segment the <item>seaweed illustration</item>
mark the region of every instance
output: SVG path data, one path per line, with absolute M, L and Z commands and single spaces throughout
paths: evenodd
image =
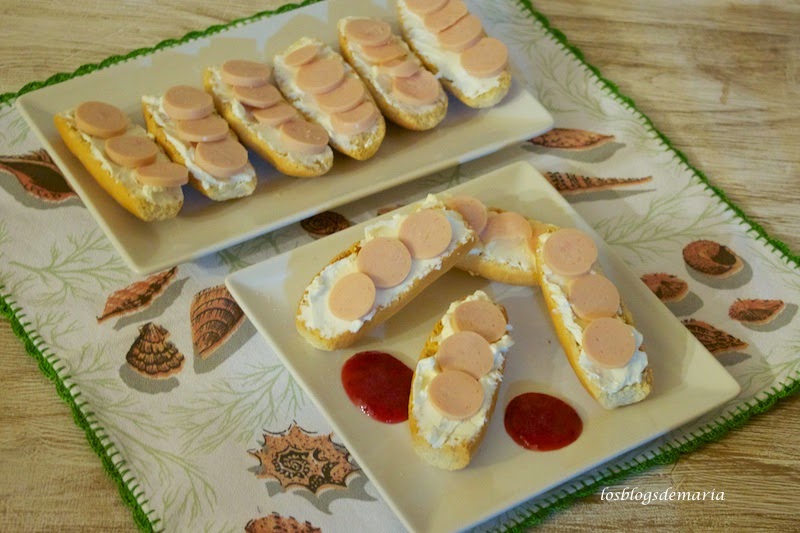
M 163 488 L 163 516 L 179 516 L 182 523 L 188 524 L 199 518 L 204 510 L 216 504 L 217 498 L 215 489 L 201 466 L 190 459 L 157 444 L 168 441 L 169 426 L 157 419 L 153 412 L 142 408 L 141 401 L 114 375 L 118 361 L 108 355 L 106 345 L 95 346 L 84 345 L 71 360 L 75 362 L 64 366 L 68 373 L 64 380 L 71 382 L 71 375 L 79 376 L 78 384 L 80 404 L 102 405 L 103 409 L 91 413 L 105 434 L 113 436 L 117 450 L 110 455 L 122 473 L 128 470 L 126 464 L 134 465 L 141 482 L 152 490 L 157 487 Z
M 30 131 L 22 116 L 16 113 L 16 116 L 9 121 L 6 126 L 0 129 L 0 141 L 5 143 L 12 148 L 22 143 L 26 140 L 27 136 Z M 0 112 L 0 123 L 15 113 L 15 107 L 9 106 Z
M 697 186 L 690 181 L 674 192 L 651 198 L 641 214 L 634 212 L 628 212 L 597 221 L 594 228 L 603 236 L 605 241 L 619 251 L 634 255 L 641 262 L 673 249 L 687 239 L 709 235 L 713 229 L 728 223 L 727 217 L 723 217 L 725 207 L 714 202 L 706 203 L 699 212 L 692 213 L 687 217 L 686 204 L 688 200 L 698 195 Z
M 282 253 L 291 247 L 290 243 L 296 236 L 297 228 L 292 225 L 230 247 L 217 253 L 217 257 L 222 265 L 226 266 L 231 272 L 244 268 L 268 257 Z
M 129 277 L 129 271 L 102 233 L 95 229 L 86 233 L 67 235 L 67 242 L 63 245 L 58 241 L 52 244 L 49 251 L 49 260 L 45 265 L 39 266 L 13 261 L 8 262 L 32 275 L 28 277 L 29 284 L 35 283 L 39 292 L 34 302 L 45 305 L 59 305 L 70 299 L 79 299 L 88 300 L 95 297 L 98 292 L 106 290 Z
M 306 403 L 306 398 L 301 388 L 290 375 L 283 364 L 259 363 L 246 365 L 242 374 L 227 380 L 212 382 L 207 390 L 198 392 L 196 399 L 191 404 L 179 405 L 173 408 L 174 424 L 183 434 L 182 452 L 187 455 L 211 453 L 229 439 L 244 443 L 251 439 L 253 429 L 268 426 L 280 420 L 294 417 Z

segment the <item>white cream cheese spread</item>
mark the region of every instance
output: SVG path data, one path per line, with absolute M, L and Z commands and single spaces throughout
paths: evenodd
M 222 102 L 230 104 L 233 114 L 255 132 L 258 138 L 269 146 L 273 150 L 292 161 L 305 166 L 313 166 L 317 164 L 321 164 L 332 157 L 332 149 L 328 147 L 318 154 L 300 154 L 288 152 L 282 141 L 279 128 L 274 127 L 258 122 L 253 115 L 235 96 L 230 86 L 223 81 L 218 67 L 211 67 L 212 79 L 214 93 L 219 97 Z
M 492 405 L 495 393 L 502 380 L 502 371 L 507 351 L 514 345 L 513 341 L 507 332 L 497 341 L 490 344 L 494 359 L 491 370 L 482 376 L 478 381 L 483 389 L 484 396 L 482 405 L 477 413 L 465 420 L 455 420 L 445 417 L 433 406 L 428 397 L 428 385 L 441 372 L 434 355 L 418 361 L 412 385 L 413 410 L 412 415 L 417 423 L 418 431 L 433 448 L 440 448 L 445 445 L 453 446 L 470 442 L 481 430 L 488 421 L 487 414 Z M 457 307 L 463 303 L 475 300 L 492 301 L 483 291 L 477 291 L 462 301 L 453 302 L 442 319 L 443 329 L 434 339 L 439 344 L 445 339 L 456 332 L 454 325 L 454 314 Z M 511 331 L 511 325 L 506 325 L 507 331 Z
M 170 203 L 182 200 L 183 194 L 180 187 L 164 187 L 141 184 L 136 178 L 136 170 L 122 166 L 110 160 L 105 153 L 104 147 L 106 139 L 90 136 L 78 130 L 75 124 L 74 109 L 62 114 L 68 123 L 79 132 L 82 138 L 89 143 L 92 156 L 100 162 L 102 166 L 113 178 L 135 194 L 139 194 L 155 204 Z M 153 140 L 143 127 L 131 123 L 124 134 L 141 137 L 146 137 Z M 169 158 L 159 149 L 157 156 L 157 161 L 169 162 Z
M 606 392 L 613 393 L 618 391 L 627 386 L 641 382 L 644 369 L 648 366 L 647 354 L 640 349 L 643 342 L 643 336 L 637 329 L 633 327 L 636 344 L 636 350 L 630 361 L 622 368 L 605 368 L 593 363 L 581 349 L 578 363 L 586 372 L 589 379 Z M 555 274 L 544 263 L 540 265 L 543 281 L 546 285 L 556 306 L 556 311 L 561 317 L 566 328 L 571 334 L 578 346 L 582 347 L 583 328 L 577 323 L 577 319 L 567 298 L 565 290 L 566 280 Z M 545 233 L 538 238 L 542 246 L 551 234 Z M 593 269 L 590 273 L 600 273 Z
M 284 58 L 293 51 L 308 45 L 314 45 L 319 46 L 318 59 L 336 57 L 344 64 L 345 76 L 354 77 L 361 81 L 354 69 L 327 45 L 316 39 L 304 37 L 296 42 L 282 54 L 275 57 L 273 73 L 281 91 L 303 114 L 324 128 L 332 140 L 346 150 L 354 149 L 351 136 L 340 134 L 333 129 L 330 114 L 323 112 L 317 104 L 313 96 L 302 91 L 295 82 L 295 69 L 286 65 Z M 374 134 L 379 128 L 380 121 L 378 119 L 373 126 L 357 137 L 364 137 L 366 141 L 363 147 L 367 148 L 371 146 L 378 140 Z
M 398 10 L 406 31 L 406 37 L 411 40 L 419 53 L 438 69 L 437 77 L 450 80 L 455 87 L 468 97 L 475 97 L 500 86 L 500 75 L 488 78 L 478 78 L 469 74 L 461 65 L 459 53 L 443 49 L 439 45 L 437 36 L 425 27 L 422 18 L 410 11 L 403 1 L 398 1 Z
M 377 289 L 372 310 L 366 315 L 357 320 L 349 321 L 338 318 L 331 313 L 327 303 L 330 292 L 339 279 L 350 273 L 357 272 L 356 259 L 358 254 L 351 254 L 327 266 L 316 276 L 307 289 L 307 296 L 299 310 L 300 317 L 309 329 L 326 338 L 332 338 L 347 332 L 356 332 L 381 309 L 389 306 L 408 290 L 413 283 L 433 271 L 441 268 L 444 259 L 469 240 L 474 233 L 468 229 L 463 220 L 456 212 L 447 210 L 435 195 L 430 195 L 418 205 L 418 209 L 442 208 L 452 228 L 452 239 L 446 250 L 437 257 L 429 259 L 412 259 L 411 270 L 405 280 L 397 286 L 386 289 Z M 365 236 L 361 243 L 365 243 L 377 237 L 397 237 L 400 226 L 408 215 L 396 215 L 390 219 L 372 224 L 365 228 Z
M 255 176 L 255 170 L 252 165 L 248 163 L 244 170 L 228 178 L 216 178 L 198 166 L 194 158 L 195 147 L 191 143 L 181 140 L 178 135 L 175 121 L 170 118 L 164 110 L 161 97 L 143 96 L 142 100 L 155 121 L 163 130 L 167 139 L 184 159 L 185 165 L 191 174 L 210 188 L 218 188 L 222 185 L 236 184 L 252 180 Z

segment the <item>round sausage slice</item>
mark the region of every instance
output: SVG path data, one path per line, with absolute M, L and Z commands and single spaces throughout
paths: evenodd
M 357 257 L 357 267 L 358 271 L 369 275 L 377 288 L 389 288 L 397 286 L 405 280 L 411 269 L 412 262 L 410 253 L 403 243 L 398 239 L 386 237 L 378 237 L 369 241 L 362 246 Z
M 373 281 L 366 274 L 355 272 L 344 276 L 338 280 L 331 290 L 328 299 L 328 306 L 332 314 L 338 318 L 351 321 L 359 319 L 368 313 L 374 304 L 376 291 Z
M 352 77 L 346 77 L 343 83 L 333 90 L 326 93 L 315 95 L 315 99 L 320 108 L 326 113 L 334 113 L 348 111 L 355 107 L 364 100 L 366 92 L 364 85 L 359 79 Z
M 318 154 L 324 151 L 330 138 L 327 133 L 321 126 L 307 122 L 303 120 L 291 120 L 280 125 L 282 143 L 289 153 L 297 153 L 311 155 Z
M 136 168 L 136 178 L 139 183 L 146 185 L 164 187 L 171 187 L 180 186 L 188 183 L 188 171 L 185 166 L 176 163 L 165 161 L 160 161 Z
M 107 139 L 104 144 L 104 150 L 106 154 L 111 160 L 120 165 L 127 168 L 136 168 L 140 166 L 147 165 L 155 161 L 158 153 L 158 148 L 154 141 L 145 136 L 122 135 Z
M 389 76 L 399 78 L 406 78 L 413 75 L 419 70 L 421 65 L 419 59 L 415 56 L 411 54 L 405 55 L 405 57 L 389 61 L 379 66 L 379 71 Z
M 174 120 L 194 120 L 206 117 L 210 114 L 214 108 L 212 97 L 207 93 L 201 90 L 190 86 L 181 85 L 172 87 L 166 91 L 163 97 L 163 107 L 168 116 Z
M 468 226 L 474 231 L 479 234 L 483 231 L 487 223 L 488 217 L 488 212 L 486 207 L 481 201 L 469 196 L 458 196 L 446 199 L 444 203 L 448 208 L 457 212 L 464 218 Z
M 426 28 L 433 33 L 438 33 L 452 26 L 462 18 L 466 16 L 469 12 L 466 6 L 462 0 L 449 0 L 447 4 L 440 9 L 424 16 L 423 21 Z
M 379 46 L 362 46 L 361 49 L 363 57 L 369 62 L 374 64 L 381 65 L 390 61 L 403 58 L 407 55 L 407 50 L 396 41 L 394 40 Z
M 204 118 L 195 120 L 179 120 L 176 127 L 178 137 L 187 142 L 216 141 L 225 138 L 228 134 L 228 123 L 221 117 L 217 115 L 211 115 Z
M 634 332 L 632 328 L 621 320 L 613 318 L 599 318 L 591 322 L 584 330 L 582 338 L 582 347 L 584 352 L 590 360 L 605 368 L 620 368 L 625 366 L 631 359 L 636 349 Z
M 314 60 L 319 52 L 319 46 L 315 44 L 310 44 L 296 49 L 284 57 L 284 63 L 291 68 L 297 68 L 309 63 Z
M 222 80 L 226 83 L 233 86 L 252 87 L 257 87 L 262 86 L 268 83 L 271 74 L 271 70 L 266 64 L 258 62 L 243 60 L 229 60 L 222 64 L 220 71 Z
M 246 149 L 237 141 L 229 136 L 224 139 L 219 141 L 209 142 L 201 142 L 196 145 L 194 157 L 198 166 L 215 177 L 223 178 L 227 178 L 232 176 L 243 170 L 248 163 L 248 154 Z
M 483 388 L 475 378 L 466 373 L 455 370 L 447 370 L 435 376 L 431 381 L 428 388 L 428 396 L 433 406 L 446 417 L 451 419 L 462 420 L 468 419 L 477 413 L 483 404 L 484 396 Z
M 360 45 L 369 46 L 378 46 L 387 42 L 391 36 L 391 28 L 389 24 L 383 21 L 379 20 L 364 18 L 359 18 L 347 22 L 344 28 L 345 35 L 348 39 Z
M 483 300 L 472 300 L 462 303 L 456 307 L 453 318 L 455 323 L 455 329 L 458 331 L 471 331 L 479 334 L 490 343 L 495 342 L 501 338 L 506 332 L 506 319 L 503 313 L 498 306 L 489 301 Z
M 441 89 L 441 85 L 434 75 L 424 69 L 419 68 L 414 74 L 408 77 L 395 77 L 392 81 L 392 93 L 401 101 L 413 105 L 426 105 L 434 103 L 438 99 Z
M 496 39 L 488 37 L 484 37 L 474 45 L 468 48 L 461 53 L 460 58 L 461 65 L 470 75 L 480 78 L 489 78 L 497 76 L 504 71 L 508 63 L 508 49 L 502 42 Z
M 406 5 L 410 11 L 420 16 L 426 15 L 443 8 L 447 4 L 448 0 L 405 0 Z
M 532 236 L 532 229 L 528 220 L 517 212 L 492 213 L 488 217 L 487 223 L 481 235 L 482 242 L 486 243 L 495 240 L 515 240 L 513 239 L 526 240 Z
M 487 341 L 480 335 L 471 331 L 461 331 L 449 336 L 440 343 L 436 358 L 441 370 L 457 370 L 467 373 L 477 380 L 492 369 L 494 358 L 491 347 Z
M 343 64 L 341 60 L 335 57 L 328 57 L 310 63 L 303 66 L 298 70 L 296 78 L 296 84 L 302 91 L 314 94 L 318 94 L 328 92 L 339 86 L 343 81 L 345 72 Z
M 592 320 L 603 317 L 613 317 L 617 315 L 620 305 L 620 295 L 614 284 L 604 276 L 597 274 L 589 274 L 576 279 L 570 284 L 568 298 L 573 310 L 578 317 L 585 320 Z
M 372 127 L 379 117 L 379 113 L 374 104 L 370 101 L 364 101 L 352 109 L 344 112 L 334 113 L 331 116 L 331 127 L 338 133 L 345 135 L 356 135 L 365 131 Z
M 576 277 L 588 273 L 598 256 L 598 250 L 592 238 L 582 231 L 572 228 L 565 228 L 558 230 L 551 234 L 544 244 L 542 250 L 542 257 L 545 265 L 558 275 L 570 277 Z
M 280 92 L 272 84 L 267 84 L 257 87 L 234 86 L 232 90 L 237 100 L 244 104 L 257 108 L 267 108 L 272 106 L 281 101 L 283 98 Z
M 257 109 L 253 111 L 253 115 L 259 123 L 265 124 L 274 127 L 276 127 L 286 122 L 293 120 L 298 114 L 297 110 L 292 106 L 285 102 L 279 102 L 273 106 L 263 109 Z
M 74 116 L 77 129 L 82 132 L 91 136 L 105 139 L 119 135 L 125 132 L 128 126 L 128 119 L 124 113 L 118 108 L 112 105 L 96 101 L 82 102 L 76 109 Z
M 480 20 L 472 14 L 468 14 L 453 25 L 437 35 L 439 43 L 444 49 L 456 52 L 460 52 L 476 44 L 484 35 L 483 28 Z
M 416 259 L 427 259 L 439 256 L 447 249 L 452 239 L 452 229 L 450 223 L 445 214 L 437 210 L 425 209 L 413 213 L 407 216 L 399 226 L 398 237 L 408 249 L 412 257 Z

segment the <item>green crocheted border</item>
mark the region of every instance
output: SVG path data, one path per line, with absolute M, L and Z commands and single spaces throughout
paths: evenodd
M 659 454 L 626 463 L 622 468 L 612 467 L 594 480 L 572 486 L 549 498 L 546 505 L 535 510 L 506 527 L 507 531 L 520 532 L 545 520 L 550 514 L 567 507 L 576 500 L 593 494 L 601 487 L 614 483 L 636 472 L 677 461 L 681 454 L 688 453 L 709 442 L 718 440 L 730 431 L 743 425 L 753 416 L 769 410 L 777 401 L 800 391 L 800 371 L 776 389 L 762 392 L 763 398 L 752 400 L 746 407 L 739 406 L 735 414 L 707 425 L 677 446 L 668 443 L 659 449 Z M 117 454 L 92 415 L 83 411 L 79 403 L 79 393 L 73 395 L 71 386 L 67 385 L 56 367 L 58 359 L 43 346 L 37 333 L 25 330 L 30 323 L 22 322 L 25 316 L 0 285 L 0 315 L 8 319 L 16 336 L 23 342 L 27 353 L 36 359 L 42 372 L 55 383 L 58 394 L 70 407 L 76 424 L 83 429 L 92 448 L 101 459 L 104 468 L 117 485 L 123 500 L 132 510 L 135 523 L 143 531 L 154 531 L 161 519 L 151 519 L 152 510 L 146 512 L 143 507 L 148 505 L 141 490 L 128 474 L 123 461 L 115 465 L 112 459 Z M 570 42 L 562 32 L 552 27 L 548 19 L 534 8 L 529 0 L 515 0 L 517 4 L 527 10 L 566 51 L 578 59 L 596 78 L 608 95 L 616 99 L 640 118 L 646 127 L 661 144 L 683 163 L 687 169 L 756 234 L 756 238 L 766 242 L 785 259 L 800 267 L 800 256 L 793 254 L 785 243 L 768 235 L 764 229 L 727 198 L 724 192 L 711 184 L 703 172 L 691 165 L 685 155 L 673 146 L 672 142 L 654 126 L 651 120 L 637 109 L 633 100 L 623 94 L 615 84 L 602 76 L 599 69 L 586 62 L 582 52 Z M 22 94 L 96 71 L 118 63 L 218 33 L 232 27 L 316 3 L 321 0 L 306 0 L 298 4 L 287 4 L 277 9 L 264 11 L 223 24 L 210 26 L 204 30 L 190 32 L 180 38 L 165 40 L 152 47 L 138 49 L 124 55 L 114 55 L 98 63 L 83 65 L 71 73 L 58 73 L 45 80 L 28 83 L 18 91 L 0 94 L 0 105 L 10 103 Z

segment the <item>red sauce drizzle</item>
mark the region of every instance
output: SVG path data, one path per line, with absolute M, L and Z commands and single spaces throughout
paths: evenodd
M 387 353 L 376 351 L 366 351 L 355 354 L 347 360 L 342 369 L 341 378 L 343 386 L 350 400 L 368 416 L 381 422 L 392 424 L 406 421 L 408 417 L 408 407 L 413 371 L 400 361 Z
M 575 409 L 561 400 L 550 395 L 539 393 L 525 393 L 512 399 L 506 408 L 504 420 L 505 428 L 510 437 L 518 444 L 526 449 L 542 451 L 548 451 L 560 449 L 572 443 L 580 436 L 583 426 L 582 421 Z

